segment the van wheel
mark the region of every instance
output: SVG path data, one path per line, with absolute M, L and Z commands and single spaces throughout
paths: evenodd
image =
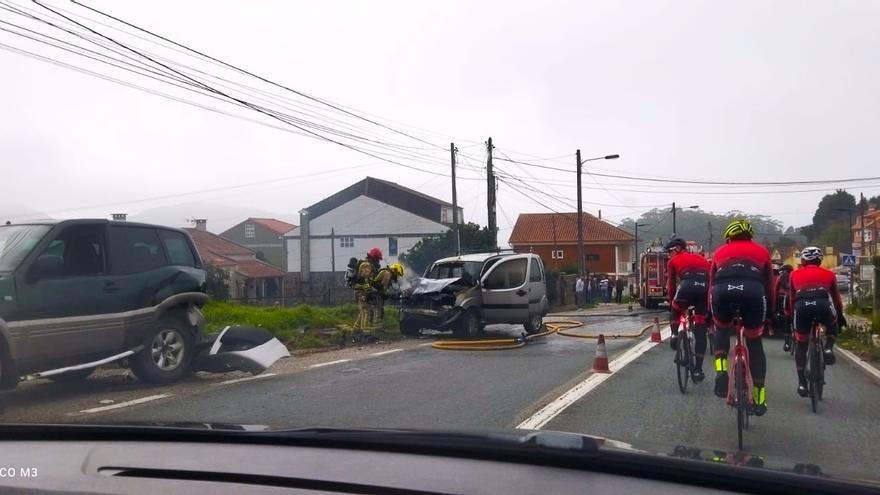
M 421 333 L 421 329 L 419 325 L 410 321 L 406 319 L 401 319 L 399 323 L 400 330 L 402 335 L 410 337 L 418 337 Z
M 524 328 L 528 334 L 533 334 L 537 333 L 542 329 L 543 323 L 543 316 L 539 313 L 535 313 L 529 317 L 529 320 L 524 323 Z
M 54 375 L 47 377 L 54 382 L 64 384 L 68 384 L 80 382 L 85 380 L 95 371 L 96 367 L 89 368 L 70 371 L 58 375 Z
M 476 337 L 483 333 L 483 326 L 479 314 L 476 310 L 469 310 L 460 318 L 453 330 L 453 335 L 457 337 Z
M 10 390 L 14 389 L 19 381 L 19 377 L 12 365 L 12 362 L 10 357 L 4 340 L 0 338 L 0 390 Z
M 193 358 L 194 350 L 194 340 L 192 332 L 186 324 L 179 318 L 162 318 L 154 330 L 148 332 L 143 342 L 144 348 L 141 352 L 131 358 L 131 369 L 137 378 L 144 382 L 156 384 L 167 384 L 179 380 L 188 372 Z

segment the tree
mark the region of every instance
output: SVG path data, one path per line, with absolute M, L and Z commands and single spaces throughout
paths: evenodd
M 454 246 L 453 231 L 449 230 L 441 234 L 423 239 L 405 254 L 400 257 L 401 261 L 408 267 L 420 275 L 428 266 L 438 259 L 455 255 Z M 482 227 L 474 222 L 459 225 L 459 232 L 460 244 L 462 252 L 491 250 L 494 246 L 494 237 L 487 227 Z
M 845 222 L 840 222 L 830 225 L 815 239 L 815 243 L 819 247 L 823 249 L 828 246 L 833 246 L 836 253 L 849 253 L 850 249 L 851 231 L 847 221 Z
M 205 264 L 206 278 L 206 291 L 209 296 L 216 300 L 224 301 L 230 298 L 230 291 L 229 287 L 230 277 L 228 271 L 217 267 L 209 263 Z
M 831 194 L 825 195 L 820 202 L 814 214 L 812 224 L 801 228 L 801 232 L 811 241 L 816 240 L 821 236 L 830 225 L 845 220 L 848 222 L 848 213 L 840 210 L 851 209 L 857 213 L 855 197 L 844 190 L 838 190 Z

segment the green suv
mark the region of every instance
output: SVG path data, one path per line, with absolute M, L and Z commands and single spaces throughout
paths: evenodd
M 65 220 L 0 226 L 0 388 L 13 388 L 23 375 L 48 377 L 56 381 L 84 380 L 100 364 L 124 360 L 138 378 L 149 383 L 169 383 L 182 377 L 189 369 L 197 352 L 212 343 L 203 332 L 205 321 L 199 308 L 209 299 L 204 292 L 206 275 L 192 241 L 185 231 L 152 225 L 101 220 Z

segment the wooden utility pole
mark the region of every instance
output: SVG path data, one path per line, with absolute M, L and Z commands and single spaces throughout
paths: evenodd
M 576 172 L 577 202 L 577 226 L 578 244 L 577 248 L 578 254 L 578 267 L 580 276 L 585 276 L 585 270 L 584 237 L 582 215 L 583 217 L 582 194 L 582 169 L 581 152 L 578 148 L 576 151 Z
M 676 238 L 676 204 L 674 201 L 672 204 L 672 238 Z
M 708 235 L 709 233 L 707 252 L 712 252 L 713 239 L 713 235 L 712 224 L 710 220 L 708 223 Z
M 450 143 L 451 165 L 452 198 L 453 211 L 452 215 L 453 227 L 453 234 L 454 250 L 456 255 L 460 255 L 461 251 L 459 226 L 456 179 L 456 150 L 454 143 Z
M 496 205 L 496 189 L 495 178 L 493 168 L 493 148 L 492 138 L 489 136 L 487 144 L 487 200 L 488 228 L 492 236 L 493 251 L 498 249 L 497 232 Z
M 331 228 L 330 240 L 331 250 L 331 272 L 334 273 L 336 272 L 335 265 L 335 228 Z

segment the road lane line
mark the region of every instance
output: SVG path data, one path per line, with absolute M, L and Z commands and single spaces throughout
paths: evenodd
M 264 374 L 253 376 L 227 380 L 214 384 L 215 385 L 220 385 L 231 384 L 249 381 L 271 377 L 278 375 L 275 373 L 264 373 Z
M 847 350 L 842 348 L 838 345 L 837 350 L 855 364 L 859 366 L 862 370 L 866 372 L 870 375 L 879 380 L 880 380 L 880 370 L 869 364 L 853 353 Z
M 609 363 L 610 374 L 594 373 L 564 393 L 558 398 L 546 405 L 530 417 L 518 425 L 517 428 L 524 429 L 540 429 L 573 404 L 585 396 L 602 383 L 646 352 L 656 347 L 659 344 L 652 342 L 649 337 L 624 352 Z M 667 328 L 660 333 L 664 340 L 670 336 L 671 330 Z
M 432 342 L 427 342 L 429 343 L 425 343 L 417 345 L 417 347 L 423 347 L 430 346 L 434 343 Z
M 385 351 L 377 352 L 369 354 L 371 356 L 375 356 L 373 357 L 385 355 L 402 351 L 405 349 L 399 348 L 398 349 L 394 349 Z
M 144 397 L 111 405 L 93 408 L 80 411 L 78 412 L 85 414 L 89 414 L 107 411 L 144 403 L 168 397 L 173 394 L 161 394 Z
M 331 362 L 320 363 L 309 366 L 310 370 L 312 368 L 317 368 L 338 364 L 349 362 L 352 360 L 350 359 L 339 359 L 341 360 L 329 361 Z

